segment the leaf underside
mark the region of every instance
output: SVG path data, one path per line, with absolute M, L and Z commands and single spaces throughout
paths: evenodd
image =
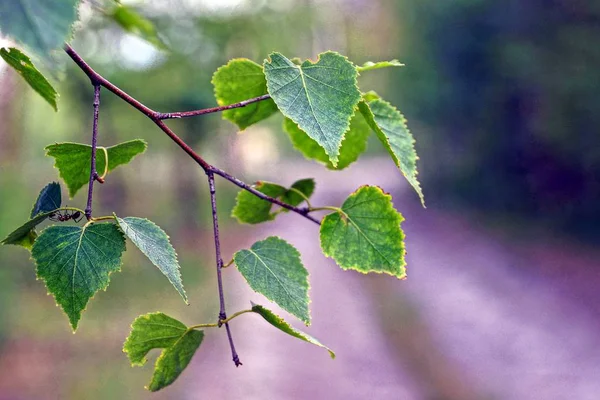
M 253 290 L 261 294 L 304 322 L 306 326 L 310 324 L 310 319 L 308 289 L 309 289 L 308 272 L 303 265 L 300 258 L 300 254 L 292 245 L 277 237 L 270 237 L 264 240 L 254 243 L 251 248 L 238 251 L 234 256 L 234 261 L 238 269 Z
M 321 246 L 325 255 L 334 259 L 342 269 L 351 269 L 364 273 L 372 272 L 389 274 L 402 279 L 406 277 L 405 262 L 404 234 L 400 226 L 403 218 L 393 207 L 390 195 L 383 192 L 380 188 L 372 186 L 363 186 L 349 196 L 343 204 L 340 211 L 329 214 L 323 219 L 320 231 Z

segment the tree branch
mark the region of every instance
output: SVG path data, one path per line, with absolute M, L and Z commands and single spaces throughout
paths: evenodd
M 266 100 L 271 98 L 269 94 L 266 94 L 261 96 L 254 98 L 242 101 L 238 103 L 217 107 L 210 108 L 191 111 L 182 112 L 166 113 L 158 113 L 158 119 L 166 119 L 183 118 L 196 116 L 219 112 L 225 111 L 226 110 L 244 107 L 250 104 Z
M 93 118 L 92 140 L 90 177 L 89 178 L 87 203 L 85 211 L 85 216 L 89 222 L 92 218 L 92 212 L 93 190 L 94 182 L 98 177 L 96 169 L 96 154 L 97 146 L 98 124 L 99 114 L 100 98 L 101 86 L 92 80 L 94 87 Z
M 214 175 L 212 171 L 207 171 L 208 180 L 211 199 L 212 213 L 216 258 L 217 278 L 220 304 L 219 321 L 218 325 L 221 326 L 223 321 L 227 321 L 227 317 L 225 307 L 224 292 L 222 280 L 222 274 L 223 262 L 220 249 L 220 238 L 219 234 L 217 210 L 216 197 L 216 190 L 214 180 Z M 232 354 L 232 358 L 236 366 L 237 367 L 242 365 L 236 352 L 230 328 L 228 322 L 224 322 L 226 329 Z

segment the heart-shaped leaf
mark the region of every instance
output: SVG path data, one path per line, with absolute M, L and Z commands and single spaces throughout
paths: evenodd
M 337 165 L 340 145 L 349 126 L 349 122 L 360 99 L 360 93 L 356 85 L 357 72 L 353 64 L 349 62 L 346 58 L 335 52 L 326 52 L 319 55 L 317 63 L 306 61 L 300 65 L 295 64 L 280 53 L 271 53 L 270 60 L 265 60 L 263 67 L 267 81 L 268 91 L 282 113 L 293 121 L 325 150 L 333 165 Z

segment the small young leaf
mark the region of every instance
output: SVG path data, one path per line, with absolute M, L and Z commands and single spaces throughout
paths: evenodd
M 145 40 L 159 49 L 166 50 L 167 48 L 158 35 L 155 27 L 152 21 L 149 20 L 130 7 L 118 5 L 106 15 L 111 18 L 126 31 L 135 35 Z
M 123 351 L 127 354 L 132 366 L 141 366 L 145 364 L 147 354 L 153 349 L 164 349 L 156 362 L 152 379 L 148 387 L 150 391 L 157 391 L 169 385 L 175 381 L 187 366 L 203 340 L 204 335 L 203 331 L 190 329 L 177 320 L 162 313 L 151 313 L 139 317 L 133 322 L 131 332 L 124 345 Z
M 298 206 L 313 194 L 315 187 L 315 181 L 311 177 L 306 179 L 298 180 L 292 184 L 291 188 L 286 191 L 281 197 L 281 200 L 286 203 L 293 206 Z M 284 209 L 286 211 L 290 210 Z
M 418 194 L 423 206 L 425 206 L 424 197 L 417 176 L 417 169 L 416 164 L 418 157 L 414 148 L 414 139 L 406 124 L 406 120 L 402 114 L 393 106 L 389 103 L 380 99 L 375 99 L 368 102 L 363 101 L 359 104 L 359 108 L 366 120 L 390 154 L 397 166 L 410 184 Z
M 74 197 L 77 191 L 89 182 L 90 170 L 91 146 L 83 144 L 73 143 L 57 143 L 46 147 L 47 155 L 55 158 L 55 166 L 68 187 L 70 198 Z M 110 172 L 120 165 L 127 164 L 136 156 L 146 150 L 147 145 L 145 141 L 137 139 L 106 148 L 108 156 L 108 172 Z M 106 167 L 106 155 L 102 147 L 97 147 L 96 168 L 99 174 L 103 174 Z
M 33 89 L 53 107 L 55 111 L 58 111 L 57 102 L 58 94 L 54 88 L 39 70 L 34 66 L 29 57 L 17 49 L 13 48 L 6 49 L 5 47 L 0 50 L 0 55 L 12 68 L 16 70 L 29 85 Z
M 187 304 L 188 300 L 183 286 L 176 252 L 170 242 L 167 234 L 158 226 L 149 220 L 135 217 L 127 217 L 122 219 L 115 216 L 119 226 L 125 234 L 142 252 L 161 271 L 180 294 Z
M 310 319 L 308 290 L 309 286 L 308 279 L 308 272 L 302 264 L 299 253 L 292 245 L 277 237 L 270 237 L 264 240 L 254 243 L 251 248 L 238 251 L 234 256 L 234 261 L 238 269 L 248 283 L 251 288 L 277 304 L 283 309 L 302 320 L 306 325 L 310 325 Z
M 332 359 L 336 358 L 335 357 L 335 353 L 330 349 L 321 343 L 316 339 L 305 333 L 294 328 L 290 325 L 284 320 L 269 310 L 260 305 L 252 304 L 252 310 L 262 316 L 265 320 L 278 329 L 292 336 L 325 349 L 328 351 Z
M 288 134 L 293 145 L 298 150 L 308 159 L 313 159 L 325 164 L 328 169 L 337 170 L 342 170 L 357 160 L 360 155 L 367 149 L 367 140 L 370 133 L 370 128 L 360 113 L 356 112 L 351 120 L 349 129 L 346 133 L 341 145 L 338 164 L 334 166 L 321 146 L 304 132 L 291 120 L 286 118 L 284 122 L 284 129 Z
M 33 51 L 36 55 L 49 61 L 51 52 L 62 48 L 65 41 L 69 40 L 72 25 L 78 19 L 77 8 L 80 0 L 63 0 L 59 1 L 37 0 L 7 0 L 0 2 L 0 32 Z
M 267 94 L 267 83 L 261 66 L 248 59 L 234 59 L 224 66 L 220 67 L 213 76 L 212 81 L 214 87 L 216 100 L 220 106 L 232 104 Z M 227 110 L 223 112 L 223 118 L 228 120 L 237 125 L 242 131 L 250 126 L 267 118 L 277 111 L 277 107 L 272 99 L 270 99 L 247 105 L 243 107 Z
M 360 99 L 360 93 L 356 85 L 357 72 L 355 67 L 346 58 L 335 52 L 326 52 L 319 55 L 317 63 L 305 61 L 300 67 L 279 53 L 271 53 L 270 60 L 265 60 L 264 67 L 268 90 L 278 107 L 284 115 L 292 120 L 324 149 L 333 165 L 337 165 L 340 145 L 349 126 L 349 122 Z
M 275 216 L 271 212 L 272 203 L 261 199 L 246 190 L 241 190 L 236 197 L 236 204 L 232 212 L 232 216 L 236 218 L 240 223 L 255 224 L 268 221 L 273 220 Z M 282 196 L 286 191 L 285 187 L 272 183 L 258 181 L 255 185 L 255 189 L 271 197 L 276 198 Z
M 380 188 L 372 186 L 363 186 L 348 197 L 338 212 L 331 213 L 323 219 L 320 231 L 321 246 L 325 255 L 334 259 L 341 268 L 356 270 L 363 273 L 375 272 L 380 273 L 386 273 L 402 279 L 406 277 L 405 262 L 404 234 L 400 226 L 404 218 L 393 207 L 390 195 L 383 192 Z
M 61 196 L 61 191 L 60 184 L 56 182 L 52 182 L 42 189 L 34 206 L 31 212 L 30 219 L 41 213 L 45 213 L 53 211 L 60 208 L 62 199 Z
M 74 331 L 89 300 L 101 289 L 106 289 L 109 283 L 109 275 L 113 272 L 120 270 L 122 252 L 125 251 L 125 240 L 122 234 L 115 224 L 91 224 L 83 227 L 75 226 L 52 226 L 44 230 L 37 239 L 32 248 L 32 258 L 36 261 L 38 278 L 43 279 L 49 291 L 67 315 Z
M 361 66 L 357 66 L 356 68 L 359 73 L 361 72 L 378 69 L 392 67 L 400 67 L 404 66 L 404 64 L 395 59 L 390 61 L 374 62 L 370 62 L 372 61 L 367 62 Z

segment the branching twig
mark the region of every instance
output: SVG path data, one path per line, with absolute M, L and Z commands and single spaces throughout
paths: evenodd
M 100 100 L 101 85 L 92 80 L 94 87 L 93 118 L 91 160 L 91 167 L 88 188 L 88 192 L 87 205 L 85 211 L 85 215 L 88 221 L 92 219 L 92 211 L 93 189 L 94 182 L 98 177 L 96 169 L 96 154 L 97 146 L 98 124 Z
M 207 171 L 208 180 L 211 200 L 214 235 L 216 258 L 216 262 L 218 286 L 220 304 L 219 321 L 219 325 L 220 327 L 227 318 L 225 307 L 224 293 L 222 279 L 222 274 L 223 262 L 220 249 L 220 238 L 219 234 L 217 210 L 216 197 L 216 190 L 214 180 L 214 176 L 212 171 Z M 236 367 L 242 365 L 240 361 L 234 345 L 228 321 L 223 324 L 225 325 L 232 353 L 232 358 L 236 366 Z

